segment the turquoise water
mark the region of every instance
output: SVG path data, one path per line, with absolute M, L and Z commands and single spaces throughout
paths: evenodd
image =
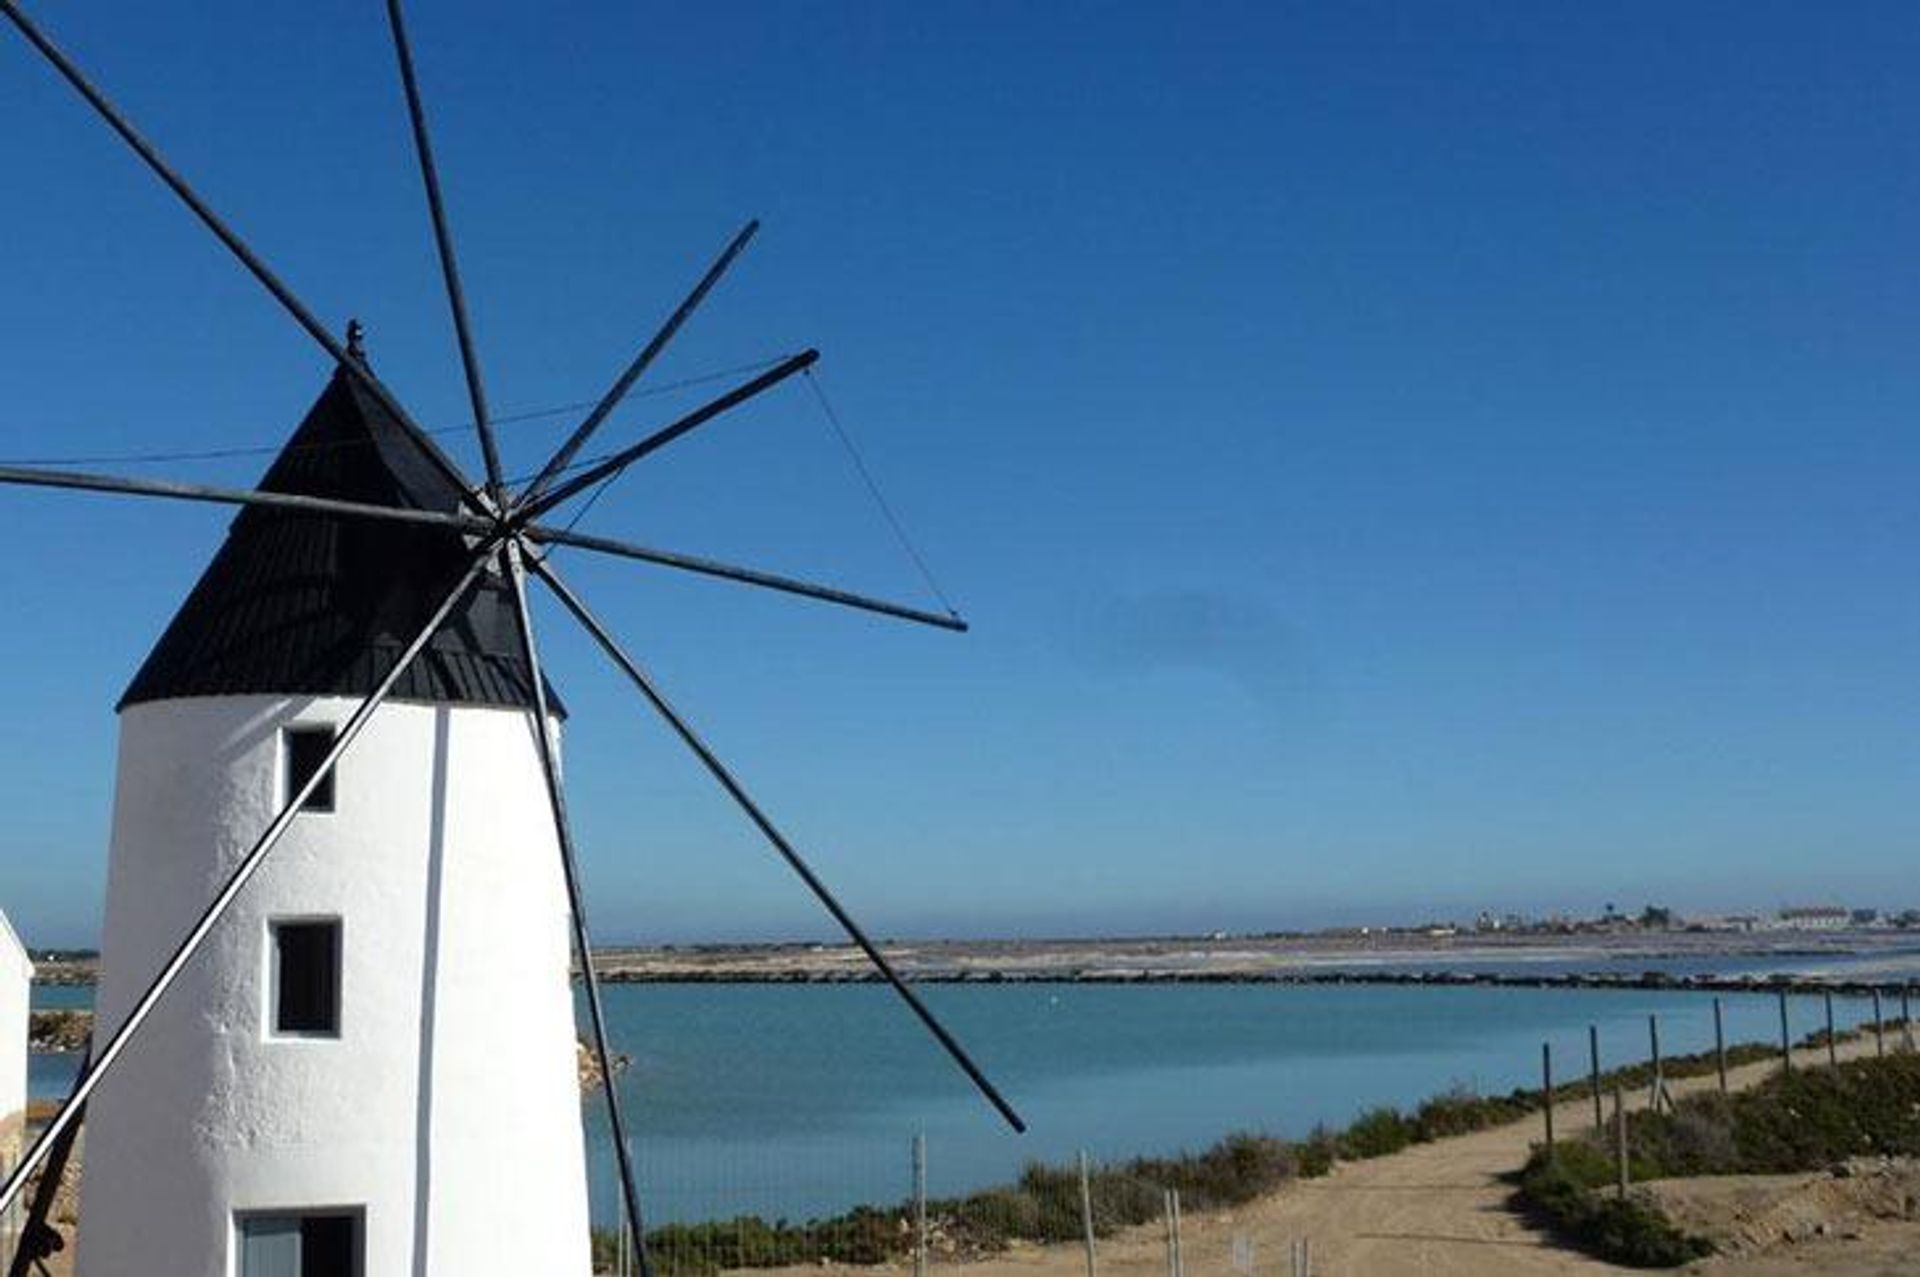
M 1660 1016 L 1662 1049 L 1671 1055 L 1712 1046 L 1712 1003 L 1706 995 L 1676 992 L 1264 985 L 954 985 L 927 987 L 923 993 L 1025 1116 L 1031 1132 L 1013 1135 L 881 986 L 635 986 L 609 989 L 608 1006 L 616 1042 L 635 1062 L 621 1078 L 648 1208 L 655 1220 L 722 1217 L 745 1211 L 799 1220 L 861 1201 L 894 1201 L 907 1193 L 910 1136 L 927 1135 L 930 1191 L 939 1196 L 1011 1179 L 1029 1159 L 1067 1160 L 1080 1148 L 1101 1159 L 1201 1147 L 1232 1131 L 1252 1129 L 1297 1136 L 1380 1103 L 1409 1104 L 1455 1084 L 1490 1093 L 1538 1084 L 1541 1042 L 1550 1042 L 1565 1077 L 1585 1073 L 1588 1024 L 1599 1027 L 1604 1066 L 1646 1058 L 1649 1014 Z M 1729 1042 L 1778 1040 L 1777 1003 L 1768 995 L 1724 995 Z M 614 1173 L 602 1110 L 589 1108 L 597 1220 L 614 1218 Z M 1795 1039 L 1823 1022 L 1819 999 L 1801 999 L 1791 1009 Z M 1870 1002 L 1841 999 L 1835 1017 L 1848 1026 L 1871 1017 Z
M 1667 1053 L 1703 1050 L 1712 1043 L 1711 997 L 1676 991 L 1281 985 L 933 985 L 921 990 L 1030 1123 L 1028 1135 L 1012 1134 L 882 985 L 657 985 L 609 986 L 605 1003 L 616 1047 L 634 1060 L 619 1082 L 628 1109 L 646 1207 L 653 1222 L 751 1214 L 800 1220 L 864 1201 L 898 1201 L 908 1191 L 910 1138 L 925 1132 L 930 1192 L 942 1196 L 1009 1179 L 1030 1159 L 1066 1160 L 1081 1148 L 1102 1159 L 1201 1147 L 1236 1129 L 1300 1136 L 1319 1123 L 1341 1124 L 1375 1103 L 1409 1104 L 1455 1084 L 1491 1093 L 1538 1084 L 1540 1043 L 1551 1042 L 1561 1075 L 1575 1077 L 1586 1069 L 1588 1024 L 1598 1026 L 1605 1066 L 1646 1058 L 1649 1014 L 1658 1014 Z M 617 1213 L 612 1151 L 601 1104 L 589 1101 L 587 1113 L 595 1220 L 610 1223 Z M 1777 1041 L 1777 1006 L 1771 995 L 1724 995 L 1729 1041 Z M 70 1057 L 35 1057 L 34 1093 L 60 1094 L 73 1077 Z M 1791 1030 L 1796 1039 L 1823 1023 L 1819 998 L 1795 1000 Z M 86 1005 L 90 990 L 42 989 L 36 1005 Z M 1871 1017 L 1867 1000 L 1839 999 L 1835 1016 L 1847 1026 Z

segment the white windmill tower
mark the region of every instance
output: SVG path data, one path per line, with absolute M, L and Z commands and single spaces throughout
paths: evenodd
M 1025 1125 L 703 740 L 546 559 L 556 546 L 584 549 L 959 631 L 960 619 L 774 574 L 579 533 L 541 521 L 644 457 L 814 364 L 815 351 L 789 357 L 605 459 L 574 460 L 751 239 L 749 223 L 531 482 L 509 489 L 496 447 L 398 1 L 386 3 L 482 457 L 485 482 L 467 480 L 352 347 L 332 334 L 17 5 L 0 0 L 3 15 L 290 314 L 334 363 L 333 381 L 257 490 L 0 466 L 1 483 L 242 506 L 227 542 L 123 698 L 120 766 L 95 1044 L 67 1102 L 0 1187 L 0 1213 L 19 1199 L 33 1170 L 60 1167 L 91 1103 L 80 1259 L 82 1277 L 585 1276 L 585 1204 L 567 955 L 580 965 L 629 1230 L 645 1238 L 558 766 L 558 712 L 541 673 L 526 582 L 540 580 L 820 900 L 969 1078 L 1017 1131 Z M 33 1203 L 9 1277 L 22 1277 L 56 1238 L 46 1224 L 52 1174 Z
M 490 575 L 470 590 L 389 692 L 354 749 L 304 802 L 281 843 L 91 1105 L 78 1263 L 84 1277 L 151 1271 L 155 1252 L 222 1261 L 233 1274 L 586 1272 L 588 1222 L 570 981 L 566 890 L 529 710 L 534 704 L 507 583 Z M 120 756 L 98 1007 L 100 1030 L 111 1033 L 221 881 L 331 748 L 338 728 L 389 673 L 469 554 L 458 530 L 429 527 L 399 530 L 317 514 L 248 507 L 122 699 Z M 262 482 L 265 489 L 416 509 L 456 510 L 460 495 L 353 379 L 338 372 Z

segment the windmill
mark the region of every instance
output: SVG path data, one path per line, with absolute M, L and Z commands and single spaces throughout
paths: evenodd
M 101 1087 L 143 1033 L 180 1036 L 164 1000 L 198 971 L 241 972 L 257 939 L 275 960 L 336 975 L 277 987 L 297 1026 L 337 1005 L 342 918 L 283 917 L 253 941 L 231 935 L 253 897 L 316 882 L 269 860 L 286 846 L 321 874 L 344 837 L 320 820 L 358 747 L 375 763 L 445 760 L 447 732 L 457 743 L 481 732 L 506 789 L 536 799 L 540 829 L 478 830 L 465 847 L 523 874 L 526 846 L 543 846 L 565 932 L 559 937 L 563 1002 L 567 947 L 580 968 L 628 1226 L 637 1240 L 645 1234 L 557 755 L 561 710 L 545 681 L 529 605 L 529 579 L 540 582 L 765 837 L 969 1079 L 1016 1131 L 1025 1127 L 1011 1106 L 895 969 L 732 772 L 549 561 L 554 548 L 569 547 L 764 588 L 947 630 L 967 628 L 955 613 L 928 611 L 769 572 L 574 531 L 547 520 L 564 503 L 591 495 L 645 457 L 814 365 L 814 350 L 789 357 L 605 458 L 582 464 L 581 453 L 757 233 L 748 222 L 535 476 L 516 488 L 503 473 L 400 2 L 386 0 L 393 44 L 484 472 L 471 481 L 374 372 L 353 331 L 339 340 L 13 0 L 0 0 L 0 12 L 317 343 L 336 367 L 329 387 L 259 487 L 244 489 L 22 467 L 0 468 L 0 483 L 239 507 L 228 541 L 123 699 L 121 795 L 116 805 L 116 874 L 124 839 L 226 840 L 231 844 L 186 885 L 154 876 L 127 890 L 145 902 L 171 891 L 187 925 L 123 948 L 153 955 L 150 976 L 114 971 L 124 985 L 101 1015 L 101 1033 L 66 1102 L 0 1189 L 0 1211 L 14 1204 L 36 1167 L 63 1161 L 87 1106 L 126 1098 Z M 234 775 L 210 816 L 129 772 L 144 760 L 232 742 L 239 724 L 190 718 L 182 705 L 240 704 L 242 693 L 268 700 L 244 708 L 266 714 L 275 744 L 247 754 L 272 802 L 233 803 Z M 319 601 L 262 582 L 261 566 L 300 560 L 319 544 L 332 567 Z M 250 637 L 256 655 L 278 637 L 273 668 L 229 656 Z M 304 724 L 301 709 L 324 702 L 325 722 Z M 259 1058 L 240 1051 L 228 1062 L 242 1074 Z M 209 657 L 208 634 L 217 629 L 227 657 Z M 442 801 L 435 819 L 462 817 L 459 804 Z M 456 715 L 452 729 L 414 713 Z M 438 729 L 440 754 L 419 742 Z M 346 944 L 359 924 L 346 917 Z

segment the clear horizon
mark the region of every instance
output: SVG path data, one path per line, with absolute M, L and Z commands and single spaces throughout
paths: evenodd
M 755 215 L 767 229 L 657 369 L 658 388 L 817 344 L 823 384 L 973 634 L 957 638 L 630 566 L 578 563 L 571 572 L 873 933 L 1247 930 L 1441 910 L 1667 906 L 1752 911 L 1830 900 L 1902 909 L 1920 832 L 1920 591 L 1920 433 L 1920 167 L 1908 162 L 1920 116 L 1920 11 L 1870 3 L 1837 13 L 1738 4 L 1589 6 L 1486 1 L 1429 11 L 1387 5 L 1047 8 L 1000 4 L 644 12 L 624 6 L 423 8 L 413 33 L 495 408 L 513 415 L 594 398 L 732 232 Z M 326 363 L 11 31 L 0 39 L 0 141 L 24 198 L 0 207 L 0 462 L 116 458 L 84 467 L 247 485 L 325 383 Z M 458 426 L 465 403 L 378 6 L 334 14 L 218 2 L 180 11 L 112 3 L 37 15 L 324 318 L 367 322 L 372 362 L 430 426 Z M 85 943 L 99 924 L 115 751 L 114 700 L 221 540 L 224 512 L 0 489 L 27 548 L 1 566 L 12 749 L 0 786 L 0 905 L 37 946 Z M 651 943 L 725 934 L 828 935 L 807 897 L 561 616 L 541 614 L 550 667 L 571 708 L 567 772 L 598 932 Z M 595 506 L 582 528 L 928 601 L 802 386 L 664 451 Z M 573 421 L 562 413 L 507 428 L 508 470 L 535 467 Z M 634 401 L 605 436 L 624 442 L 696 400 L 691 388 Z M 186 464 L 116 459 L 206 449 L 238 454 Z

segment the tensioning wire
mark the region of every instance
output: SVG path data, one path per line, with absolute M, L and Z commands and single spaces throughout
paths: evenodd
M 361 446 L 357 441 L 334 441 L 296 445 L 271 445 L 199 450 L 185 450 L 137 454 L 127 453 L 61 457 L 15 458 L 0 460 L 0 465 L 53 468 L 87 465 L 124 465 L 165 464 L 297 453 L 309 453 Z M 634 390 L 630 398 L 654 397 L 769 368 L 787 357 L 779 356 L 670 382 Z M 494 425 L 518 424 L 590 409 L 597 406 L 598 400 L 584 400 L 492 418 Z M 449 435 L 473 429 L 472 421 L 425 429 L 427 435 Z
M 918 549 L 881 489 L 813 370 L 809 368 L 803 373 L 822 411 L 822 415 L 845 450 L 852 464 L 898 542 L 915 566 L 929 589 L 951 616 L 958 618 L 959 612 L 936 579 L 927 561 Z

